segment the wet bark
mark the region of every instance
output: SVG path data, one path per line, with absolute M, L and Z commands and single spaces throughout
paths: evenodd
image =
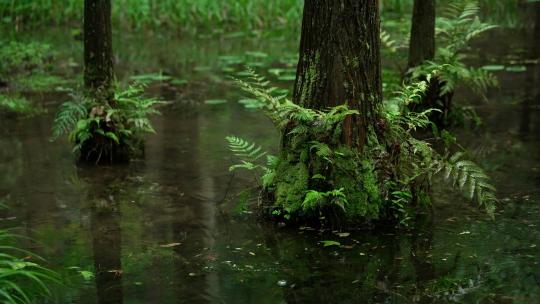
M 382 100 L 381 77 L 379 0 L 358 1 L 344 0 L 306 0 L 304 8 L 299 60 L 293 98 L 296 103 L 308 108 L 323 110 L 329 107 L 346 104 L 353 109 L 357 109 L 361 114 L 354 117 L 350 117 L 345 121 L 343 140 L 348 145 L 361 147 L 365 144 L 367 130 L 370 125 L 375 125 L 377 118 L 377 109 Z
M 112 95 L 111 84 L 114 76 L 113 71 L 112 37 L 111 14 L 111 0 L 84 0 L 84 78 L 85 88 L 92 94 L 96 94 L 103 91 L 107 98 Z
M 408 68 L 412 68 L 418 66 L 424 61 L 433 59 L 435 54 L 435 19 L 436 15 L 435 0 L 415 0 L 414 4 L 411 31 L 408 64 Z

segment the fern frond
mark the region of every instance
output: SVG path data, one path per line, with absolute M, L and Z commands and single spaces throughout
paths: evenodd
M 227 136 L 226 139 L 228 143 L 229 149 L 236 156 L 241 160 L 241 164 L 234 165 L 230 167 L 231 171 L 241 168 L 249 170 L 253 170 L 259 168 L 267 171 L 267 167 L 263 164 L 261 164 L 261 158 L 267 155 L 267 162 L 273 161 L 269 157 L 267 152 L 263 150 L 261 146 L 257 146 L 255 143 L 251 143 L 241 138 L 234 136 Z
M 388 50 L 392 53 L 396 53 L 397 52 L 396 41 L 392 39 L 389 33 L 383 30 L 381 30 L 380 35 L 381 44 L 384 48 Z
M 305 211 L 312 211 L 325 205 L 329 204 L 333 204 L 339 207 L 345 212 L 345 204 L 348 203 L 344 188 L 340 188 L 325 192 L 321 192 L 314 190 L 310 190 L 307 192 L 303 202 L 302 203 L 302 209 Z
M 80 98 L 75 100 L 66 102 L 61 105 L 57 113 L 53 124 L 52 131 L 52 136 L 51 140 L 55 140 L 59 137 L 64 134 L 69 134 L 75 126 L 79 120 L 87 116 L 88 115 L 88 111 L 83 103 Z
M 496 189 L 491 183 L 490 179 L 481 167 L 469 160 L 463 159 L 464 153 L 459 152 L 440 162 L 440 166 L 437 171 L 438 172 L 444 171 L 444 180 L 450 183 L 455 188 L 460 190 L 464 196 L 480 205 L 485 207 L 488 212 L 493 212 L 494 204 L 496 202 L 495 193 Z

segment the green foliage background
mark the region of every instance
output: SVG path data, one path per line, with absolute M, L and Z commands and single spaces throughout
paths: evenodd
M 228 28 L 241 29 L 267 29 L 279 27 L 285 27 L 299 29 L 301 22 L 303 6 L 303 0 L 280 0 L 276 1 L 260 0 L 113 0 L 113 20 L 114 24 L 134 28 L 164 26 L 185 30 L 211 29 L 220 31 Z M 82 22 L 84 1 L 80 0 L 0 0 L 0 22 L 6 24 L 12 24 L 17 27 L 37 25 L 50 23 L 59 24 Z M 520 20 L 519 6 L 525 1 L 509 0 L 481 0 L 480 3 L 487 21 L 510 27 L 519 27 L 524 25 Z M 383 13 L 398 14 L 411 14 L 413 0 L 381 0 L 381 9 Z M 440 1 L 437 5 L 442 6 L 452 1 Z

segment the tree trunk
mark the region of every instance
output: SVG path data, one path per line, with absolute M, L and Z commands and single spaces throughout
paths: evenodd
M 418 66 L 424 61 L 433 59 L 435 54 L 435 19 L 436 15 L 435 0 L 415 0 L 414 3 L 410 40 L 409 55 L 408 68 L 412 68 Z
M 102 92 L 108 100 L 112 96 L 111 85 L 114 76 L 113 72 L 111 16 L 111 4 L 110 0 L 84 0 L 84 78 L 85 88 L 92 94 L 97 95 L 98 92 Z
M 435 55 L 435 31 L 436 9 L 436 0 L 415 0 L 414 2 L 410 38 L 408 65 L 408 70 L 418 66 L 425 61 L 434 59 Z M 447 123 L 447 117 L 451 109 L 452 104 L 453 92 L 440 97 L 440 92 L 442 84 L 437 78 L 433 78 L 426 93 L 423 104 L 411 107 L 411 111 L 422 111 L 428 108 L 437 108 L 443 112 L 437 113 L 432 113 L 430 117 L 437 125 L 442 126 Z
M 366 141 L 366 135 L 370 125 L 376 125 L 378 108 L 382 100 L 381 77 L 379 0 L 356 1 L 348 0 L 306 0 L 304 8 L 299 60 L 293 98 L 296 103 L 308 108 L 323 110 L 333 106 L 348 104 L 349 108 L 358 110 L 361 114 L 354 117 L 349 116 L 345 122 L 343 136 L 344 143 L 362 148 Z

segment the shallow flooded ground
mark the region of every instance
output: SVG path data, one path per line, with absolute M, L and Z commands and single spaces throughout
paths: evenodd
M 497 68 L 502 88 L 488 92 L 490 103 L 470 99 L 484 123 L 477 129 L 456 129 L 456 134 L 471 148 L 494 177 L 502 205 L 493 220 L 461 198 L 443 196 L 435 192 L 436 202 L 433 217 L 419 218 L 410 229 L 378 229 L 371 231 L 318 231 L 308 228 L 292 229 L 258 221 L 255 215 L 240 210 L 237 203 L 244 200 L 242 190 L 255 185 L 251 174 L 230 173 L 228 167 L 236 161 L 227 148 L 224 137 L 232 134 L 254 141 L 270 150 L 278 143 L 277 133 L 263 115 L 238 103 L 243 97 L 227 77 L 241 71 L 244 64 L 266 71 L 273 81 L 285 88 L 291 88 L 297 41 L 277 35 L 265 38 L 235 35 L 180 37 L 174 33 L 115 36 L 117 71 L 120 82 L 135 74 L 156 73 L 169 77 L 166 81 L 154 81 L 147 93 L 170 102 L 161 108 L 163 115 L 153 119 L 157 134 L 147 137 L 145 158 L 125 166 L 92 168 L 76 167 L 69 142 L 50 142 L 50 128 L 57 105 L 70 97 L 60 88 L 51 92 L 27 93 L 28 97 L 47 108 L 49 114 L 27 119 L 1 119 L 0 124 L 0 197 L 4 197 L 9 210 L 1 211 L 0 226 L 19 227 L 18 233 L 30 237 L 23 245 L 46 258 L 52 267 L 70 279 L 66 286 L 56 286 L 57 303 L 445 303 L 538 303 L 540 296 L 540 116 L 538 53 L 526 47 L 529 31 L 496 31 L 479 43 L 471 53 L 480 54 L 474 64 L 511 66 L 515 68 Z M 57 31 L 45 37 L 41 33 L 30 36 L 57 46 L 58 57 L 64 62 L 56 71 L 76 80 L 80 72 L 81 44 L 64 31 Z M 341 246 L 323 246 L 329 240 L 339 242 Z M 512 49 L 498 42 L 511 40 Z

